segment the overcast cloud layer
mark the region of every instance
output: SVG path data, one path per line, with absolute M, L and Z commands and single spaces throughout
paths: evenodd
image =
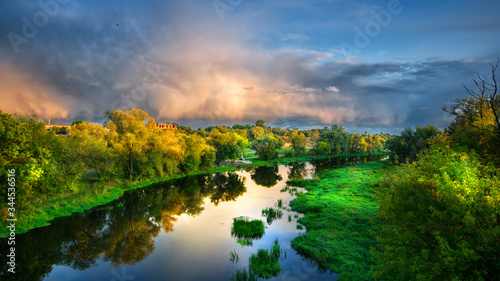
M 462 22 L 454 12 L 443 10 L 442 24 L 429 25 L 425 19 L 414 21 L 427 12 L 422 7 L 432 8 L 431 2 L 418 1 L 420 6 L 401 1 L 402 13 L 391 15 L 391 20 L 366 46 L 348 54 L 341 51 L 341 43 L 355 44 L 356 27 L 363 27 L 371 21 L 374 13 L 386 10 L 388 1 L 348 1 L 244 1 L 225 11 L 215 9 L 211 1 L 157 1 L 99 1 L 45 1 L 45 9 L 34 1 L 3 1 L 0 5 L 0 111 L 68 122 L 77 119 L 101 121 L 105 110 L 140 106 L 159 120 L 175 122 L 243 123 L 262 118 L 277 125 L 307 126 L 338 123 L 353 127 L 375 127 L 396 128 L 419 125 L 446 126 L 451 121 L 440 108 L 465 95 L 462 84 L 469 84 L 478 73 L 488 73 L 488 62 L 500 56 L 498 21 L 487 13 L 470 15 Z M 484 5 L 484 11 L 497 10 L 500 5 L 493 1 L 480 1 L 475 7 Z M 443 37 L 451 29 L 463 37 L 448 36 L 447 44 L 439 45 Z

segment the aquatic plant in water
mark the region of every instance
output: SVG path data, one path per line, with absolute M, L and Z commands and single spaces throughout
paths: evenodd
M 283 206 L 283 200 L 281 199 L 279 199 L 277 203 L 278 208 L 282 208 Z
M 231 230 L 231 234 L 239 238 L 253 238 L 253 239 L 262 237 L 265 231 L 264 223 L 260 220 L 256 219 L 251 221 L 248 217 L 238 217 L 233 219 L 233 224 Z
M 265 249 L 259 249 L 256 254 L 252 254 L 249 259 L 249 267 L 251 272 L 255 272 L 259 277 L 267 278 L 278 275 L 281 270 L 281 266 L 279 262 L 281 256 L 282 250 L 279 244 L 278 239 L 275 239 L 274 244 L 269 250 Z
M 230 251 L 230 261 L 233 262 L 238 262 L 239 258 L 239 257 L 234 249 L 231 253 Z
M 253 245 L 253 240 L 250 238 L 239 238 L 238 240 L 237 238 L 237 243 L 243 246 L 249 246 Z
M 273 207 L 270 207 L 262 210 L 262 215 L 267 217 L 267 221 L 270 225 L 275 219 L 281 218 L 283 214 L 281 210 L 272 208 Z

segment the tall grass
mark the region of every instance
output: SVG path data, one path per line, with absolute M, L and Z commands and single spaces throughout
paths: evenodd
M 272 208 L 273 207 L 269 207 L 267 208 L 262 210 L 262 215 L 266 217 L 267 217 L 267 223 L 270 224 L 271 224 L 274 220 L 279 219 L 282 217 L 283 213 L 281 210 Z
M 281 270 L 281 266 L 279 262 L 282 252 L 278 239 L 276 239 L 273 246 L 269 250 L 265 249 L 258 249 L 257 253 L 250 256 L 249 261 L 249 267 L 251 271 L 256 273 L 259 277 L 268 278 L 273 276 L 277 276 Z
M 239 238 L 251 238 L 255 239 L 257 238 L 261 238 L 265 231 L 264 225 L 262 221 L 257 219 L 251 220 L 247 217 L 238 217 L 233 219 L 233 224 L 231 230 L 231 234 Z

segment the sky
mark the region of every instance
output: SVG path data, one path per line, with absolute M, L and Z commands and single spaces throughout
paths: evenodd
M 441 128 L 448 126 L 452 119 L 442 108 L 467 95 L 463 85 L 471 87 L 478 74 L 487 77 L 491 70 L 489 63 L 495 63 L 500 56 L 500 0 L 461 1 L 390 0 L 378 1 L 352 0 L 220 0 L 169 1 L 149 0 L 136 1 L 58 0 L 0 0 L 0 110 L 12 114 L 33 115 L 53 123 L 68 124 L 75 120 L 103 122 L 106 109 L 140 107 L 161 122 L 174 122 L 195 128 L 218 124 L 225 125 L 253 123 L 258 119 L 266 119 L 266 124 L 280 127 L 317 128 L 339 124 L 354 132 L 383 132 L 397 133 L 407 126 L 432 125 Z

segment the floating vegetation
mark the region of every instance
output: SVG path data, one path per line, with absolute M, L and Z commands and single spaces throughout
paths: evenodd
M 233 262 L 238 262 L 239 258 L 239 257 L 234 249 L 231 253 L 230 251 L 230 261 Z
M 291 187 L 287 185 L 288 186 L 286 186 L 279 191 L 282 192 L 288 192 L 289 194 L 297 196 L 299 192 L 297 187 Z
M 257 219 L 250 221 L 249 217 L 238 217 L 233 219 L 233 224 L 231 230 L 231 235 L 235 236 L 238 238 L 253 238 L 251 239 L 261 238 L 265 231 L 264 223 L 261 220 Z
M 288 215 L 288 221 L 291 222 L 292 220 L 292 216 L 290 215 Z
M 239 238 L 237 241 L 237 243 L 243 246 L 249 246 L 253 245 L 253 240 L 250 238 Z
M 250 271 L 256 273 L 259 277 L 268 278 L 273 276 L 277 276 L 281 270 L 281 266 L 279 262 L 282 252 L 278 239 L 275 239 L 274 244 L 269 250 L 265 249 L 259 249 L 256 254 L 252 254 L 249 259 L 249 265 Z
M 283 203 L 282 199 L 279 199 L 277 204 L 278 208 L 282 208 L 283 207 Z
M 267 223 L 270 224 L 276 219 L 277 219 L 281 218 L 283 214 L 281 210 L 272 208 L 273 207 L 270 207 L 262 210 L 262 215 L 267 217 Z
M 242 268 L 237 270 L 236 275 L 232 276 L 230 280 L 231 281 L 257 281 L 257 275 L 249 270 L 247 274 L 247 272 L 246 268 Z

